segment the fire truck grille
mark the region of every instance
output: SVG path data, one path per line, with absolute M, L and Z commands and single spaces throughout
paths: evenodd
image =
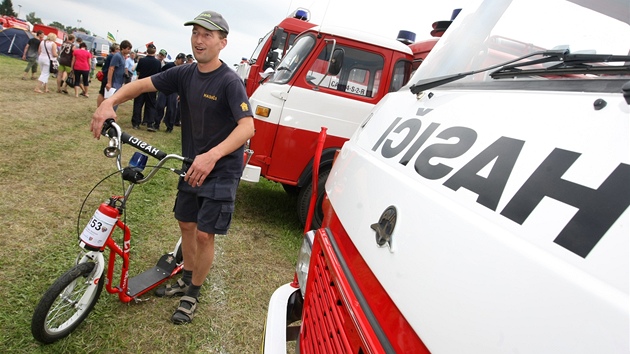
M 315 296 L 310 296 L 310 303 L 306 304 L 303 314 L 301 352 L 306 353 L 350 353 L 354 352 L 347 335 L 351 333 L 357 333 L 352 325 L 347 311 L 343 304 L 339 291 L 332 278 L 323 253 L 317 241 L 314 246 L 312 259 L 308 277 L 308 291 Z M 348 333 L 344 328 L 350 329 Z

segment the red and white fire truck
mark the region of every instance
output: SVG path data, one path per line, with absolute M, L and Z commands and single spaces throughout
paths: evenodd
M 277 64 L 259 65 L 260 59 L 251 66 L 246 84 L 248 89 L 257 84 L 253 78 L 270 69 L 274 71 L 263 84 L 257 87 L 250 99 L 255 115 L 256 134 L 250 141 L 249 148 L 253 153 L 244 171 L 244 179 L 257 181 L 260 175 L 270 180 L 281 183 L 287 192 L 298 195 L 298 215 L 301 222 L 305 223 L 312 190 L 313 158 L 318 135 L 322 127 L 327 127 L 327 135 L 319 168 L 320 189 L 312 225 L 320 226 L 322 218 L 321 203 L 323 196 L 323 187 L 331 167 L 334 154 L 351 135 L 368 112 L 388 93 L 400 89 L 437 41 L 437 37 L 415 44 L 415 34 L 401 30 L 398 40 L 391 38 L 382 38 L 343 28 L 316 26 L 295 18 L 288 18 L 275 28 L 274 35 L 261 42 L 260 48 L 255 55 L 273 59 L 271 63 L 275 63 L 279 51 L 291 47 Z M 413 44 L 417 51 L 415 56 L 408 44 Z M 298 37 L 294 38 L 296 28 L 302 31 Z M 440 27 L 439 36 L 445 28 L 443 23 Z M 271 45 L 280 38 L 279 44 Z
M 264 353 L 285 353 L 287 340 L 297 339 L 297 353 L 627 353 L 630 349 L 630 208 L 630 46 L 624 38 L 630 38 L 630 7 L 627 0 L 547 0 L 542 4 L 525 0 L 477 0 L 468 3 L 405 87 L 386 96 L 365 118 L 336 159 L 327 181 L 323 226 L 306 234 L 300 252 L 294 281 L 278 288 L 270 299 L 263 344 Z
M 56 27 L 44 25 L 45 24 L 34 24 L 32 30 L 34 33 L 40 30 L 47 36 L 51 33 L 54 33 L 57 37 L 56 42 L 58 46 L 61 46 L 63 43 L 67 38 L 67 32 L 63 30 Z

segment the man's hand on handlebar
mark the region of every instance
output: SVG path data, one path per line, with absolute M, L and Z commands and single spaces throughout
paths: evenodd
M 105 100 L 101 104 L 97 109 L 93 115 L 91 122 L 90 129 L 93 134 L 94 138 L 99 139 L 100 137 L 103 125 L 106 119 L 111 118 L 117 119 L 116 113 L 113 108 L 111 104 Z

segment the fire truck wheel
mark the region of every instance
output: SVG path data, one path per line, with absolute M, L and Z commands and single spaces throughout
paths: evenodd
M 296 186 L 286 184 L 282 184 L 283 188 L 287 194 L 288 194 L 291 196 L 297 196 L 299 193 L 300 188 Z
M 319 176 L 317 188 L 317 195 L 315 208 L 311 224 L 311 228 L 314 229 L 320 228 L 323 220 L 322 202 L 325 194 L 325 184 L 330 171 L 328 170 L 320 173 Z M 302 225 L 305 225 L 308 214 L 312 191 L 312 183 L 309 183 L 300 189 L 297 202 L 298 213 L 298 217 Z

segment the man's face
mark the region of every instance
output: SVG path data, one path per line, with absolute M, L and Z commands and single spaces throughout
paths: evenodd
M 132 49 L 131 47 L 129 48 L 121 49 L 121 52 L 125 57 L 130 54 L 130 53 Z
M 194 55 L 198 62 L 202 64 L 218 59 L 219 52 L 227 45 L 227 38 L 221 38 L 220 31 L 210 31 L 198 25 L 194 25 L 192 31 L 191 40 L 191 44 Z

